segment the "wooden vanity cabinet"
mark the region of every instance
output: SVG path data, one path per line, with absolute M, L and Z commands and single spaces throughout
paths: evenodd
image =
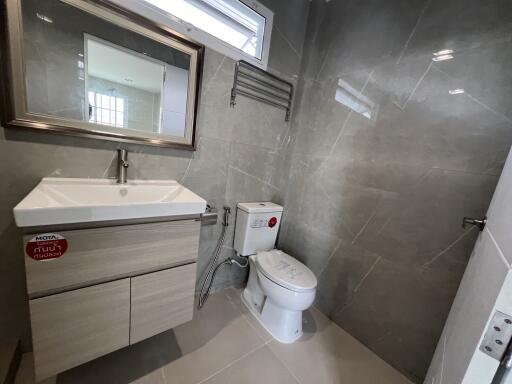
M 72 230 L 55 232 L 67 239 L 68 249 L 62 257 L 49 261 L 36 261 L 25 254 L 25 262 L 28 293 L 30 297 L 36 297 L 82 286 L 155 271 L 196 261 L 198 248 L 200 222 L 193 220 L 176 221 Z M 25 243 L 34 237 L 34 234 L 28 234 L 23 237 Z
M 53 376 L 58 373 L 129 345 L 130 294 L 130 278 L 93 286 L 35 299 L 30 301 L 30 309 L 34 358 L 37 381 Z
M 196 276 L 196 263 L 184 266 L 135 277 L 131 279 L 131 301 L 130 344 L 133 344 L 191 320 L 193 316 L 194 295 Z
M 68 241 L 68 250 L 62 257 L 53 260 L 37 261 L 25 254 L 25 260 L 33 342 L 36 380 L 42 380 L 116 350 L 138 342 L 191 320 L 194 312 L 194 297 L 200 224 L 196 219 L 166 222 L 59 231 L 54 231 Z M 34 233 L 23 236 L 25 243 L 34 237 Z

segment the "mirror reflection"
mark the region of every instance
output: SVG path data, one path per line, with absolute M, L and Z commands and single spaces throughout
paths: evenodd
M 185 52 L 115 24 L 69 4 L 54 0 L 23 0 L 22 5 L 24 38 L 23 44 L 26 102 L 27 112 L 78 121 L 94 126 L 99 125 L 110 131 L 122 131 L 127 130 L 155 134 L 184 138 L 191 124 L 187 120 L 187 110 L 190 106 L 190 91 L 191 56 Z

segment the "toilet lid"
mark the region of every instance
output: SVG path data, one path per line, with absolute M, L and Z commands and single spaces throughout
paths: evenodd
M 259 271 L 271 280 L 284 287 L 297 292 L 304 291 L 309 291 L 315 289 L 317 285 L 317 281 L 316 277 L 310 269 L 297 260 L 283 252 L 278 250 L 273 250 L 266 252 L 261 252 L 256 255 L 255 263 Z

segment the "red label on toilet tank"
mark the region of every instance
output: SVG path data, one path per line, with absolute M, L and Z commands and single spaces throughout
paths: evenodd
M 34 236 L 31 240 L 27 242 L 25 250 L 27 255 L 33 259 L 38 261 L 55 259 L 64 255 L 68 247 L 68 241 L 61 235 L 53 233 L 46 233 Z

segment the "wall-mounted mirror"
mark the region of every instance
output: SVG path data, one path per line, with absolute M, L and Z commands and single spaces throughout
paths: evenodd
M 203 47 L 157 26 L 139 16 L 104 1 L 64 0 L 7 0 L 8 47 L 11 61 L 6 74 L 10 87 L 12 103 L 7 113 L 7 126 L 25 127 L 50 130 L 63 133 L 164 146 L 194 147 L 195 120 L 202 65 Z

